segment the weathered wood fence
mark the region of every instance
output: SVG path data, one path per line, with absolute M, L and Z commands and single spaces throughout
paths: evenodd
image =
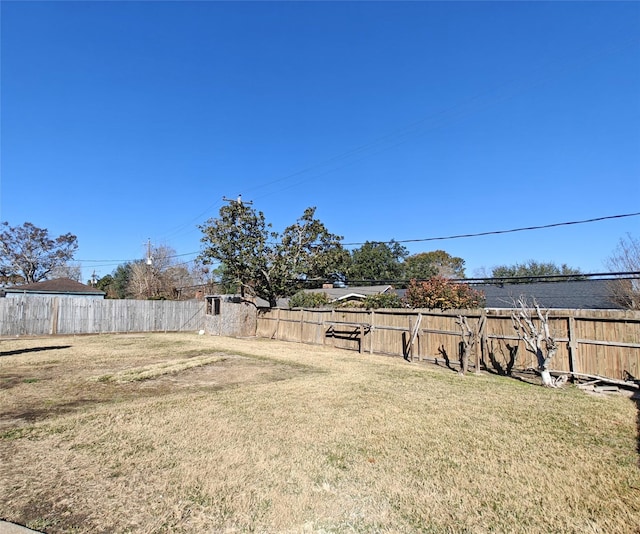
M 443 312 L 435 310 L 377 310 L 373 311 L 342 309 L 261 309 L 258 319 L 257 336 L 313 344 L 322 344 L 369 353 L 387 354 L 415 360 L 427 360 L 458 369 L 462 332 L 456 320 L 459 315 L 466 316 L 470 325 L 479 327 L 481 343 L 477 344 L 476 354 L 471 357 L 470 368 L 485 369 L 503 374 L 537 367 L 535 357 L 526 351 L 523 343 L 519 341 L 512 323 L 510 310 L 451 310 Z M 559 343 L 559 349 L 552 363 L 553 370 L 625 380 L 640 379 L 640 313 L 629 311 L 581 310 L 551 310 L 549 314 L 551 331 Z
M 205 303 L 201 301 L 158 301 L 99 299 L 79 297 L 26 296 L 22 297 L 0 299 L 0 336 L 74 334 L 132 332 L 196 331 L 204 328 Z

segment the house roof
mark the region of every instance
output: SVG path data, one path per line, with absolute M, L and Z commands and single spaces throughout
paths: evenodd
M 354 298 L 363 299 L 367 296 L 372 295 L 376 295 L 385 293 L 393 289 L 391 285 L 378 285 L 374 286 L 342 287 L 323 288 L 303 290 L 307 293 L 325 293 L 331 301 L 336 301 Z
M 393 287 L 389 285 L 379 285 L 375 286 L 339 287 L 308 289 L 304 290 L 305 293 L 325 293 L 331 302 L 353 299 L 363 299 L 367 296 L 381 294 L 393 290 Z M 289 308 L 289 298 L 278 298 L 276 307 L 281 308 Z M 256 298 L 256 305 L 259 307 L 269 307 L 269 303 L 262 298 Z
M 570 280 L 555 282 L 538 282 L 523 284 L 505 284 L 501 285 L 487 284 L 473 284 L 473 288 L 482 291 L 486 296 L 486 308 L 514 308 L 514 301 L 523 296 L 530 301 L 534 298 L 542 308 L 579 309 L 622 309 L 613 299 L 609 280 L 593 280 Z
M 67 278 L 59 278 L 50 280 L 6 288 L 4 292 L 11 293 L 33 293 L 56 294 L 91 295 L 103 295 L 106 293 L 92 287 Z
M 259 297 L 255 297 L 255 304 L 257 308 L 270 308 L 270 303 L 266 300 Z M 287 298 L 278 298 L 276 304 L 275 308 L 287 308 L 289 299 Z
M 326 287 L 315 289 L 304 289 L 305 293 L 323 293 L 327 295 L 331 301 L 342 300 L 353 298 L 363 299 L 370 295 L 379 295 L 393 289 L 393 287 L 388 285 L 382 285 L 380 286 L 341 287 Z
M 486 298 L 485 308 L 516 308 L 515 302 L 522 296 L 530 303 L 534 298 L 541 308 L 552 309 L 624 309 L 621 305 L 614 301 L 610 286 L 611 280 L 599 279 L 592 280 L 569 280 L 554 282 L 542 282 L 511 284 L 470 284 L 473 288 L 483 292 Z M 400 297 L 404 297 L 406 290 L 402 289 L 395 291 Z
M 556 282 L 540 282 L 516 284 L 473 284 L 472 287 L 483 292 L 486 298 L 485 308 L 513 308 L 516 300 L 522 296 L 530 302 L 535 299 L 542 308 L 553 309 L 622 309 L 622 306 L 614 301 L 610 285 L 612 280 L 600 279 L 590 280 L 568 280 Z M 404 296 L 406 289 L 395 290 L 389 285 L 372 286 L 320 288 L 304 290 L 309 293 L 324 292 L 332 302 L 354 298 L 363 299 L 368 295 L 382 294 L 394 290 L 400 297 Z M 279 299 L 277 307 L 288 307 L 287 299 Z M 258 302 L 258 306 L 268 306 L 267 302 Z

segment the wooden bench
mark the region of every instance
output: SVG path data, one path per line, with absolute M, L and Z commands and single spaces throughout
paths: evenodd
M 338 337 L 344 339 L 351 339 L 358 340 L 359 348 L 359 353 L 363 353 L 363 340 L 365 335 L 371 331 L 371 325 L 367 323 L 345 322 L 338 322 L 333 321 L 329 322 L 323 322 L 324 333 L 323 344 L 326 342 L 327 337 Z

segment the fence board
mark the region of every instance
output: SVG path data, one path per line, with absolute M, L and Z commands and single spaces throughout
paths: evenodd
M 205 303 L 201 301 L 142 301 L 136 300 L 94 299 L 79 297 L 22 296 L 13 298 L 0 298 L 0 336 L 67 334 L 83 334 L 129 332 L 197 331 L 204 328 Z
M 415 360 L 425 359 L 454 366 L 458 365 L 461 333 L 456 321 L 458 315 L 465 315 L 470 323 L 480 320 L 484 310 L 411 310 L 395 309 L 370 311 L 345 309 L 271 309 L 262 309 L 258 317 L 257 336 L 283 340 L 333 346 L 340 348 L 400 356 L 406 355 L 418 315 L 422 316 L 412 353 Z M 551 331 L 558 343 L 558 351 L 552 362 L 553 370 L 602 376 L 619 380 L 640 379 L 640 313 L 631 311 L 603 310 L 551 310 L 549 314 Z M 526 351 L 523 343 L 519 341 L 513 326 L 510 309 L 486 309 L 483 329 L 483 335 L 478 360 L 470 362 L 471 367 L 476 366 L 503 373 L 510 369 L 521 370 L 536 367 L 537 363 L 534 355 Z M 369 324 L 371 329 L 364 334 L 361 348 L 358 336 L 327 337 L 325 323 Z

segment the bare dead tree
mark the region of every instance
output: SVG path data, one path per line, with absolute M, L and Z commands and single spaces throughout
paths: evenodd
M 458 315 L 456 321 L 461 330 L 462 336 L 462 340 L 460 344 L 460 353 L 461 365 L 460 374 L 464 375 L 468 371 L 469 359 L 475 347 L 479 337 L 479 326 L 480 322 L 476 321 L 474 328 L 470 326 L 466 316 Z
M 158 278 L 153 266 L 141 261 L 132 264 L 131 273 L 128 286 L 128 291 L 138 299 L 147 299 L 159 296 L 160 288 Z
M 512 324 L 520 339 L 524 342 L 526 350 L 536 356 L 537 364 L 537 371 L 541 377 L 543 387 L 559 387 L 567 381 L 567 375 L 556 379 L 551 376 L 549 369 L 550 363 L 557 352 L 558 346 L 550 332 L 548 310 L 542 311 L 537 302 L 533 299 L 533 307 L 529 306 L 525 297 L 521 297 L 516 301 L 517 307 L 511 314 Z
M 607 267 L 614 272 L 635 272 L 640 271 L 640 239 L 629 234 L 625 238 L 621 239 L 616 249 L 611 257 L 607 261 Z M 608 285 L 613 297 L 614 301 L 621 305 L 625 308 L 635 310 L 640 310 L 640 278 L 618 278 L 610 280 Z
M 67 263 L 59 265 L 53 268 L 48 276 L 52 279 L 61 278 L 68 278 L 75 281 L 82 282 L 82 269 L 80 263 L 71 262 L 67 262 Z
M 149 247 L 149 257 L 146 261 L 140 260 L 132 264 L 128 288 L 129 292 L 137 298 L 142 299 L 156 298 L 169 299 L 182 299 L 188 294 L 182 288 L 189 288 L 194 285 L 193 278 L 189 270 L 185 265 L 176 262 L 175 250 L 165 245 L 160 245 L 155 247 Z

